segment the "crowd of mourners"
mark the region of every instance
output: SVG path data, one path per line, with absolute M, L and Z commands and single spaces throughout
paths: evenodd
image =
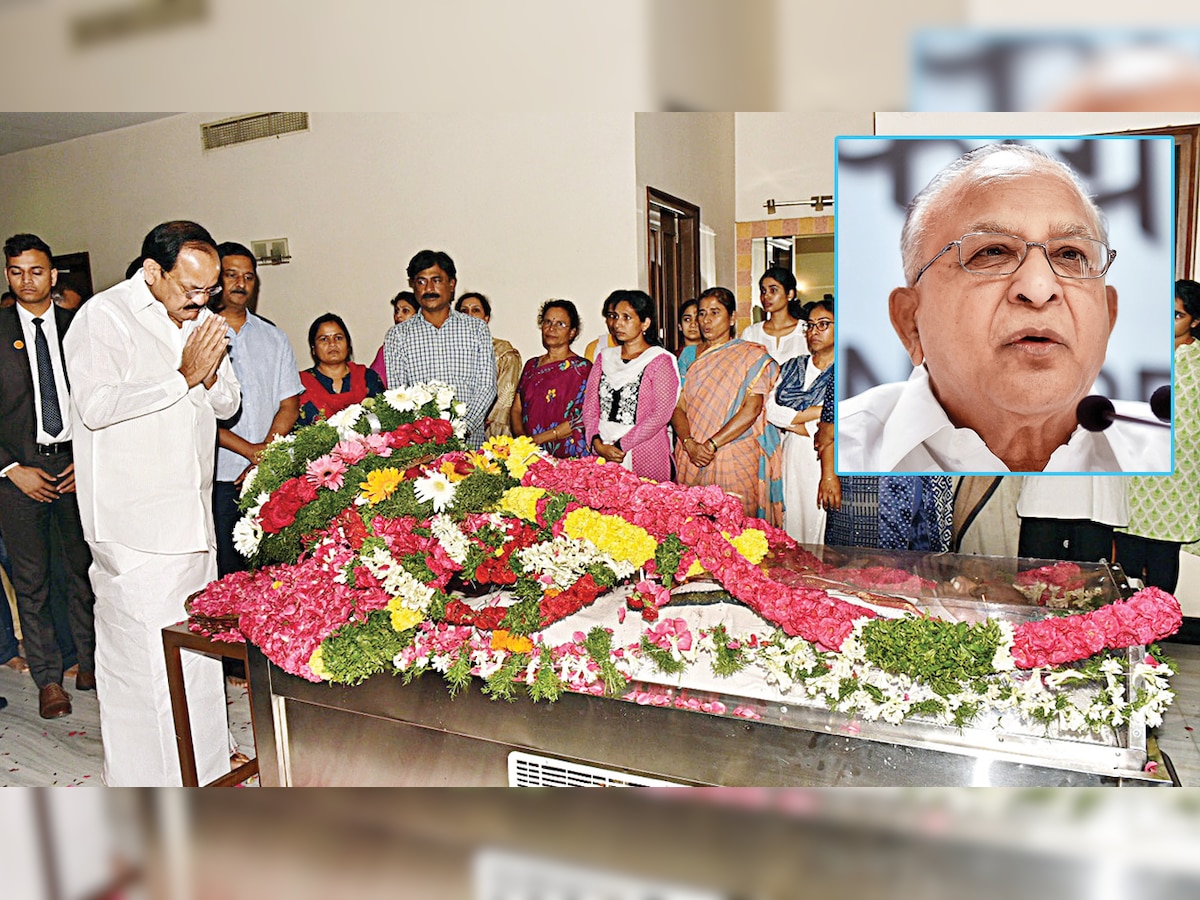
M 212 504 L 220 576 L 245 566 L 232 541 L 242 480 L 271 440 L 399 385 L 435 380 L 451 384 L 463 405 L 467 444 L 475 448 L 494 435 L 526 436 L 555 458 L 597 456 L 645 478 L 719 487 L 740 499 L 747 515 L 760 517 L 804 544 L 928 551 L 959 550 L 963 533 L 990 503 L 1002 533 L 1021 516 L 1021 555 L 1063 558 L 1111 558 L 1114 546 L 1131 574 L 1173 591 L 1182 540 L 1171 530 L 1175 516 L 1197 515 L 1195 458 L 1199 453 L 1200 285 L 1186 280 L 1176 284 L 1176 476 L 1169 478 L 1059 478 L 981 479 L 934 476 L 838 476 L 833 463 L 836 303 L 831 293 L 802 305 L 795 276 L 785 267 L 769 267 L 758 281 L 761 319 L 737 333 L 738 302 L 730 289 L 712 286 L 674 311 L 678 332 L 662 334 L 656 302 L 641 289 L 615 289 L 597 308 L 605 329 L 585 335 L 581 311 L 571 299 L 547 299 L 536 313 L 543 352 L 523 361 L 515 346 L 492 333 L 504 328 L 486 294 L 457 292 L 457 268 L 447 253 L 423 249 L 407 266 L 408 288 L 392 296 L 393 323 L 369 366 L 356 362 L 353 341 L 343 318 L 332 311 L 316 317 L 306 332 L 312 366 L 300 370 L 284 331 L 255 313 L 260 285 L 256 258 L 242 243 L 212 244 L 221 266 L 217 285 L 165 287 L 188 274 L 181 256 L 154 256 L 155 230 L 113 293 L 163 300 L 178 327 L 188 311 L 199 310 L 199 322 L 223 317 L 230 364 L 240 386 L 240 409 L 218 424 Z M 67 558 L 84 544 L 76 524 L 47 526 L 44 560 L 14 572 L 9 556 L 26 561 L 25 527 L 8 508 L 1 517 L 0 560 L 16 587 L 26 635 L 36 632 L 40 661 L 34 672 L 46 718 L 70 713 L 69 698 L 60 690 L 64 665 L 79 660 L 78 690 L 93 688 L 90 621 L 63 600 L 82 569 Z M 33 348 L 44 322 L 59 342 L 84 298 L 53 291 L 54 312 L 32 313 L 51 294 L 50 249 L 33 235 L 16 235 L 5 246 L 8 282 L 24 313 L 13 321 Z M 27 490 L 30 466 L 13 450 L 0 461 L 0 491 L 19 491 L 36 503 L 74 502 L 69 415 L 57 433 L 38 420 L 30 447 L 62 463 L 45 487 Z M 1067 488 L 1095 491 L 1104 484 L 1112 521 L 1071 520 L 1070 553 L 1054 546 L 1058 532 L 1045 531 L 1040 544 L 1033 526 L 1063 518 L 1054 512 Z M 45 411 L 44 384 L 54 381 L 67 398 L 69 359 L 46 369 L 29 350 L 39 418 Z M 0 603 L 0 663 L 24 671 L 29 668 L 16 641 L 7 603 Z M 998 541 L 977 551 L 1011 556 L 1018 549 Z M 217 380 L 217 362 L 196 372 L 207 387 Z M 219 333 L 205 324 L 191 331 Z

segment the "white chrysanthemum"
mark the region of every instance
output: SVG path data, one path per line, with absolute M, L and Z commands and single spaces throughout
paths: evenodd
M 430 385 L 434 392 L 435 399 L 440 410 L 445 411 L 451 409 L 454 402 L 455 394 L 454 388 L 449 385 L 439 383 Z
M 354 404 L 328 417 L 328 424 L 335 428 L 342 439 L 346 439 L 356 436 L 355 426 L 364 411 L 363 407 L 358 404 Z
M 448 516 L 437 514 L 430 521 L 430 526 L 433 537 L 437 539 L 449 558 L 461 566 L 465 562 L 470 545 L 469 540 L 457 525 Z
M 459 401 L 454 404 L 452 409 L 454 416 L 462 418 L 461 417 L 465 416 L 467 410 L 466 403 Z
M 417 405 L 408 387 L 403 385 L 390 389 L 384 392 L 383 396 L 385 401 L 394 409 L 400 412 L 408 412 L 416 409 Z
M 247 558 L 251 557 L 257 550 L 263 535 L 261 524 L 252 515 L 246 515 L 239 519 L 233 529 L 233 537 L 235 549 L 242 555 Z
M 452 420 L 452 424 L 455 436 L 460 439 L 464 439 L 469 431 L 465 419 L 457 418 Z
M 456 487 L 443 472 L 437 471 L 427 477 L 417 479 L 413 482 L 415 496 L 422 503 L 432 501 L 435 512 L 442 512 L 452 500 L 456 491 Z
M 410 396 L 418 408 L 431 401 L 434 397 L 433 393 L 426 384 L 418 384 L 409 387 Z
M 257 517 L 262 508 L 271 496 L 269 492 L 263 491 L 258 494 L 255 500 L 255 504 L 248 510 L 247 514 L 254 517 Z
M 244 498 L 249 492 L 257 475 L 258 468 L 256 466 L 251 468 L 246 472 L 240 487 L 239 499 Z

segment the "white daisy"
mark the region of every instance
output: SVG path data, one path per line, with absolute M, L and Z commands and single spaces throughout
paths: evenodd
M 400 412 L 408 412 L 416 409 L 417 405 L 407 386 L 402 385 L 390 389 L 384 392 L 383 396 L 385 401 L 394 409 Z
M 432 501 L 435 512 L 442 512 L 454 498 L 456 487 L 443 472 L 437 471 L 427 477 L 417 479 L 413 482 L 415 495 L 420 502 L 427 502 Z

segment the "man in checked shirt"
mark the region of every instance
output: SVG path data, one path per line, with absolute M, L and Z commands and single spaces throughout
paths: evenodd
M 407 268 L 409 284 L 418 301 L 421 313 L 393 326 L 386 335 L 384 349 L 388 386 L 395 387 L 430 381 L 439 381 L 453 386 L 457 400 L 465 403 L 466 443 L 477 450 L 483 442 L 485 417 L 497 397 L 496 368 L 490 331 L 484 321 L 453 311 L 456 282 L 456 268 L 450 256 L 442 251 L 422 250 L 413 257 Z

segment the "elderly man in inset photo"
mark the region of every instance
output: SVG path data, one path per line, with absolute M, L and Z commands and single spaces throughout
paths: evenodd
M 1086 431 L 1076 420 L 1079 401 L 1093 393 L 1118 316 L 1117 290 L 1105 278 L 1118 253 L 1109 246 L 1106 220 L 1073 169 L 1038 149 L 1016 143 L 993 143 L 971 150 L 941 170 L 908 206 L 901 237 L 905 284 L 889 293 L 888 314 L 914 368 L 907 381 L 880 385 L 841 403 L 838 410 L 838 470 L 846 472 L 1168 472 L 1171 466 L 1170 429 L 1117 420 L 1101 431 Z M 1116 400 L 1116 413 L 1154 421 L 1148 404 Z M 1161 303 L 1164 336 L 1171 297 Z M 1154 285 L 1138 285 L 1152 302 Z M 855 304 L 854 296 L 842 296 L 843 307 Z

